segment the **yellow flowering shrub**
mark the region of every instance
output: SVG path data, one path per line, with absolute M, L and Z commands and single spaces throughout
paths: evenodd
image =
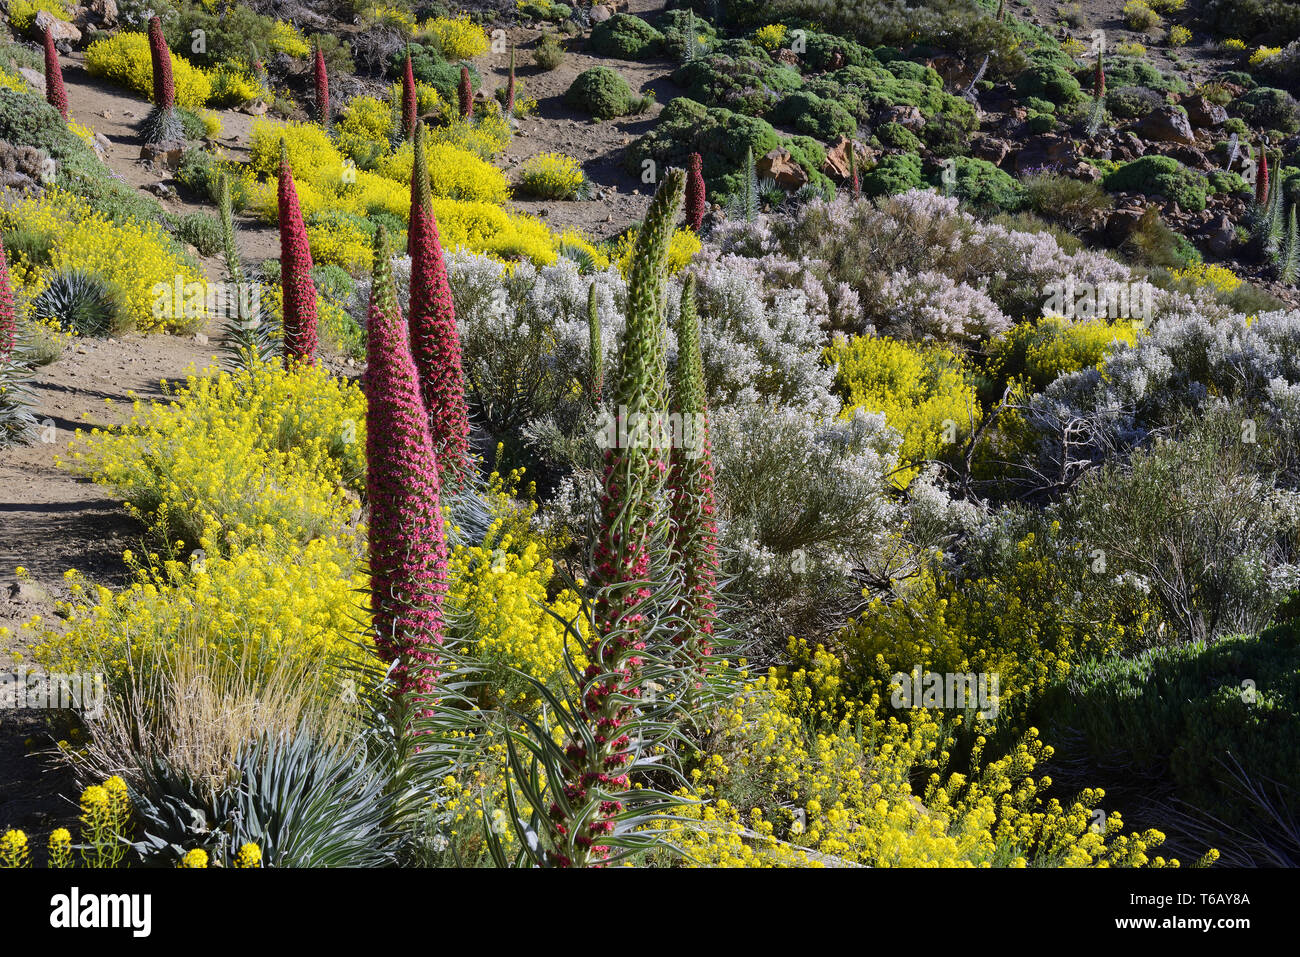
M 703 245 L 694 231 L 684 228 L 677 228 L 670 240 L 667 267 L 669 275 L 674 275 L 686 266 Z M 630 275 L 631 264 L 636 235 L 636 230 L 630 230 L 618 238 L 609 255 L 610 261 L 616 263 L 621 274 L 626 278 Z
M 768 24 L 755 31 L 754 42 L 761 47 L 769 52 L 774 52 L 784 44 L 788 28 L 783 24 Z
M 210 74 L 211 90 L 208 103 L 216 107 L 239 107 L 263 97 L 266 93 L 258 79 L 241 64 L 225 61 L 218 65 Z
M 0 69 L 0 88 L 8 89 L 25 94 L 31 94 L 33 90 L 32 86 L 21 75 Z
M 192 547 L 208 536 L 216 548 L 225 548 L 230 538 L 241 540 L 270 534 L 301 543 L 348 526 L 354 506 L 345 489 L 360 487 L 364 477 L 365 403 L 359 388 L 316 366 L 288 374 L 277 364 L 256 364 L 250 369 L 205 376 L 190 375 L 185 385 L 173 391 L 171 403 L 134 403 L 131 416 L 119 429 L 78 432 L 69 446 L 70 466 L 78 473 L 119 490 L 129 509 L 150 527 L 160 541 L 183 540 Z
M 498 157 L 509 144 L 511 136 L 509 121 L 498 111 L 488 111 L 483 115 L 466 120 L 455 117 L 445 124 L 428 129 L 428 143 L 445 143 L 466 149 L 487 160 Z
M 851 416 L 856 409 L 885 414 L 887 424 L 902 434 L 900 461 L 912 464 L 937 457 L 977 425 L 980 413 L 976 392 L 960 357 L 944 346 L 918 346 L 888 338 L 860 336 L 836 342 L 826 350 L 827 360 L 836 365 L 836 382 L 845 402 L 844 416 Z M 898 487 L 906 487 L 919 471 L 910 467 L 893 476 Z
M 502 669 L 499 677 L 502 693 L 516 703 L 528 696 L 521 682 L 504 671 L 513 667 L 543 681 L 564 673 L 564 645 L 569 639 L 569 653 L 578 668 L 586 667 L 581 648 L 550 612 L 571 621 L 581 609 L 579 598 L 567 589 L 548 601 L 548 587 L 553 574 L 552 562 L 544 556 L 541 543 L 524 537 L 518 548 L 511 533 L 501 534 L 500 519 L 489 532 L 488 541 L 495 545 L 454 548 L 448 568 L 449 588 L 447 603 L 471 617 L 477 657 Z
M 435 17 L 421 24 L 418 31 L 422 40 L 427 43 L 431 43 L 439 48 L 444 58 L 450 61 L 468 60 L 478 56 L 489 48 L 489 39 L 485 29 L 466 18 Z
M 577 197 L 586 180 L 581 164 L 574 158 L 558 152 L 546 152 L 529 158 L 520 168 L 520 190 L 525 194 L 548 199 L 572 199 Z
M 309 42 L 295 26 L 288 22 L 276 20 L 271 28 L 269 39 L 270 48 L 274 51 L 281 52 L 295 58 L 302 58 L 308 56 L 312 51 Z
M 391 28 L 409 37 L 415 30 L 415 18 L 407 9 L 377 2 L 369 2 L 357 5 L 357 14 L 363 27 L 374 28 Z
M 504 173 L 472 152 L 450 144 L 438 143 L 427 146 L 427 162 L 432 196 L 503 204 L 509 197 L 509 185 Z M 408 140 L 381 161 L 376 170 L 379 175 L 410 186 L 414 156 L 412 143 Z
M 1170 28 L 1168 39 L 1171 46 L 1176 47 L 1181 47 L 1186 45 L 1192 39 L 1192 33 L 1188 28 L 1181 25 L 1175 25 Z
M 1035 391 L 1041 391 L 1062 375 L 1086 368 L 1100 368 L 1108 356 L 1122 345 L 1136 345 L 1139 331 L 1131 320 L 1109 321 L 1103 318 L 1074 322 L 1058 316 L 1047 316 L 1036 322 L 1023 322 L 989 343 L 989 374 L 1000 383 L 1023 377 Z
M 161 288 L 173 289 L 178 280 L 184 286 L 207 281 L 204 273 L 182 257 L 179 249 L 159 224 L 130 221 L 114 225 L 105 214 L 96 211 L 74 194 L 51 188 L 39 197 L 30 197 L 0 212 L 0 224 L 39 230 L 54 238 L 50 263 L 33 272 L 23 267 L 20 281 L 28 295 L 36 295 L 53 273 L 72 268 L 95 274 L 120 291 L 125 321 L 139 330 L 187 331 L 202 323 L 206 310 L 200 306 L 188 313 L 173 308 L 166 314 L 155 308 Z
M 741 867 L 864 864 L 877 867 L 1102 866 L 1178 865 L 1147 853 L 1165 839 L 1158 831 L 1123 834 L 1120 816 L 1111 813 L 1098 828 L 1093 811 L 1104 794 L 1089 789 L 1067 806 L 1044 795 L 1052 780 L 1034 773 L 1053 753 L 1031 729 L 1008 755 L 990 761 L 981 753 L 986 740 L 978 738 L 962 772 L 951 769 L 956 738 L 926 711 L 881 719 L 871 701 L 861 705 L 841 694 L 838 661 L 819 647 L 808 667 L 782 678 L 774 672 L 750 685 L 714 714 L 708 748 L 693 771 L 693 794 L 709 802 L 687 807 L 668 835 L 696 865 Z
M 392 103 L 373 96 L 357 96 L 348 101 L 342 113 L 334 123 L 336 141 L 339 151 L 349 157 L 359 166 L 368 167 L 376 160 L 390 152 L 389 137 L 393 121 Z
M 355 275 L 369 270 L 373 257 L 373 242 L 366 232 L 352 223 L 340 221 L 309 223 L 306 230 L 314 264 L 318 266 L 332 264 L 340 266 Z
M 69 577 L 70 598 L 59 606 L 63 629 L 37 629 L 32 654 L 47 669 L 94 666 L 116 683 L 130 669 L 145 674 L 181 649 L 199 645 L 230 662 L 256 661 L 264 669 L 291 667 L 304 676 L 315 675 L 323 663 L 334 664 L 364 653 L 359 641 L 367 614 L 365 592 L 368 582 L 356 542 L 349 537 L 320 537 L 292 548 L 271 531 L 243 534 L 235 549 L 214 529 L 198 541 L 202 552 L 174 557 L 150 555 L 147 562 L 128 554 L 134 580 L 119 592 L 88 584 L 73 572 Z
M 8 5 L 8 19 L 15 31 L 26 32 L 33 28 L 36 14 L 42 11 L 49 12 L 58 19 L 66 22 L 71 20 L 71 5 L 61 0 L 12 0 Z
M 1172 270 L 1171 274 L 1175 280 L 1188 281 L 1199 287 L 1208 287 L 1218 294 L 1230 294 L 1242 285 L 1243 280 L 1228 267 L 1201 262 L 1191 264 L 1185 268 Z
M 147 99 L 152 97 L 152 63 L 148 39 L 144 33 L 122 31 L 94 41 L 85 52 L 87 71 L 93 76 L 104 78 L 124 86 Z M 176 54 L 171 52 L 176 104 L 181 107 L 196 108 L 204 105 L 211 93 L 211 82 L 207 73 Z
M 1237 38 L 1229 38 L 1223 41 L 1222 47 L 1227 51 L 1234 52 L 1243 52 L 1246 48 L 1246 44 L 1244 40 Z
M 1274 47 L 1260 46 L 1249 55 L 1248 62 L 1250 66 L 1258 65 L 1282 52 L 1280 47 Z
M 276 180 L 279 170 L 281 140 L 286 144 L 288 159 L 296 186 L 306 183 L 322 190 L 336 191 L 342 184 L 344 159 L 324 129 L 317 124 L 309 122 L 283 122 L 262 119 L 254 122 L 250 136 L 250 168 L 255 174 Z
M 1017 708 L 1026 699 L 1066 676 L 1073 662 L 1137 645 L 1153 617 L 1144 601 L 1123 599 L 1103 589 L 1079 590 L 1088 556 L 1082 544 L 1057 542 L 1054 527 L 1038 532 L 1025 532 L 1016 543 L 1014 552 L 1001 558 L 991 570 L 970 575 L 929 567 L 909 582 L 905 592 L 897 599 L 876 598 L 836 636 L 836 645 L 843 650 L 849 674 L 865 688 L 887 689 L 893 673 L 910 673 L 914 668 L 943 673 L 998 675 L 999 710 Z

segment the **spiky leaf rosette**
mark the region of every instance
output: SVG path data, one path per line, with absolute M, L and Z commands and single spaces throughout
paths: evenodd
M 587 384 L 589 400 L 593 408 L 599 407 L 602 401 L 603 381 L 603 354 L 602 333 L 597 303 L 597 284 L 593 281 L 589 286 L 588 295 L 588 311 L 587 315 L 589 334 L 588 378 Z
M 1 238 L 0 241 L 0 360 L 12 354 L 15 345 L 17 324 L 15 306 L 7 260 L 7 255 Z
M 469 471 L 469 417 L 461 350 L 454 307 L 438 225 L 433 211 L 426 155 L 425 131 L 422 123 L 416 124 L 408 249 L 411 259 L 409 318 L 411 350 L 419 375 L 422 398 L 429 416 L 434 449 L 448 489 L 460 489 Z
M 328 128 L 331 118 L 329 83 L 327 69 L 322 49 L 318 46 L 315 51 L 314 66 L 314 83 L 317 109 L 320 122 Z
M 0 353 L 0 448 L 29 441 L 39 426 L 34 412 L 35 396 L 28 383 L 32 373 L 30 367 L 11 353 Z
M 312 277 L 312 258 L 285 144 L 282 140 L 278 192 L 278 208 L 281 245 L 281 263 L 283 352 L 286 369 L 297 363 L 314 364 L 317 346 L 317 306 L 316 289 Z
M 689 162 L 685 202 L 685 223 L 693 230 L 697 231 L 701 228 L 706 206 L 706 194 L 702 168 L 702 157 L 700 153 L 695 152 L 690 155 Z
M 48 103 L 57 109 L 64 119 L 68 120 L 68 102 L 58 55 L 50 29 L 47 27 L 44 32 L 44 54 L 46 89 L 46 98 Z
M 402 130 L 405 137 L 409 138 L 413 136 L 417 117 L 417 102 L 416 87 L 410 54 L 408 50 L 404 66 L 402 82 Z
M 142 123 L 142 137 L 145 143 L 161 143 L 184 138 L 184 127 L 179 111 L 173 107 L 155 107 L 151 108 Z
M 557 830 L 575 849 L 568 863 L 578 866 L 603 859 L 607 849 L 598 841 L 613 830 L 612 819 L 623 810 L 619 801 L 603 802 L 598 813 L 573 818 L 571 808 L 587 808 L 587 795 L 592 788 L 621 790 L 629 784 L 623 767 L 630 761 L 633 743 L 623 727 L 640 693 L 638 674 L 649 624 L 646 613 L 652 593 L 652 567 L 666 535 L 661 497 L 668 469 L 667 453 L 660 430 L 665 412 L 666 370 L 662 317 L 668 246 L 685 188 L 685 172 L 671 169 L 654 198 L 635 242 L 628 285 L 626 325 L 621 350 L 620 376 L 614 395 L 616 437 L 605 452 L 600 528 L 595 553 L 594 633 L 587 651 L 589 666 L 583 677 L 580 721 L 591 733 L 569 743 L 564 805 L 554 803 L 550 811 Z
M 175 107 L 175 93 L 170 52 L 166 43 L 160 18 L 155 15 L 149 20 L 148 33 L 151 53 L 153 88 L 153 101 L 156 106 L 163 109 L 171 109 Z
M 229 298 L 226 302 L 227 318 L 224 324 L 223 350 L 236 368 L 246 368 L 256 361 L 271 362 L 275 359 L 276 345 L 261 310 L 260 301 L 260 285 L 246 282 L 244 268 L 236 243 L 233 210 L 228 177 L 224 172 L 218 180 L 218 210 L 222 236 L 222 251 L 227 282 L 233 293 L 233 304 Z
M 711 455 L 698 318 L 696 309 L 694 276 L 687 276 L 683 286 L 677 330 L 678 356 L 669 408 L 680 417 L 681 428 L 672 445 L 669 484 L 672 513 L 672 558 L 681 568 L 684 587 L 679 613 L 686 626 L 676 640 L 701 657 L 710 654 L 715 627 L 718 566 L 714 471 Z
M 395 289 L 385 227 L 379 227 L 375 242 L 372 295 L 368 317 L 367 420 L 367 489 L 370 511 L 368 532 L 374 633 L 380 656 L 395 663 L 394 679 L 398 693 L 424 700 L 433 689 L 438 647 L 443 641 L 443 601 L 447 587 L 447 551 L 440 505 L 439 474 L 416 368 Z
M 459 114 L 462 119 L 467 119 L 472 116 L 473 108 L 473 99 L 471 81 L 467 65 L 462 65 L 458 90 L 458 98 Z

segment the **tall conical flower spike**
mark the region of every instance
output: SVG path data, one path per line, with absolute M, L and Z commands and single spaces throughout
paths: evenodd
M 402 122 L 403 134 L 408 138 L 413 137 L 417 115 L 417 101 L 416 88 L 409 48 L 405 60 L 402 83 Z
M 678 355 L 670 407 L 676 422 L 680 416 L 680 433 L 674 436 L 669 484 L 673 523 L 672 555 L 682 572 L 684 592 L 677 612 L 687 627 L 675 640 L 690 646 L 696 655 L 708 656 L 715 627 L 718 565 L 714 474 L 709 433 L 694 277 L 688 275 L 683 286 L 677 331 Z
M 331 120 L 330 95 L 328 73 L 322 48 L 317 45 L 314 61 L 314 84 L 318 117 L 323 126 L 329 127 Z
M 592 729 L 592 747 L 572 740 L 565 750 L 571 764 L 566 770 L 565 795 L 569 807 L 584 807 L 590 788 L 598 782 L 615 791 L 629 786 L 627 775 L 619 771 L 630 761 L 630 737 L 620 730 L 640 689 L 638 678 L 647 625 L 643 606 L 649 597 L 653 554 L 667 542 L 660 502 L 667 471 L 667 450 L 638 439 L 621 446 L 617 440 L 606 449 L 601 512 L 593 579 L 598 588 L 594 608 L 594 634 L 589 643 L 579 719 Z M 662 308 L 668 247 L 685 189 L 684 171 L 670 170 L 656 194 L 635 242 L 628 285 L 626 325 L 622 342 L 619 380 L 614 396 L 617 436 L 647 424 L 652 438 L 660 434 L 666 392 Z M 563 862 L 578 866 L 604 859 L 608 851 L 598 841 L 614 827 L 612 818 L 623 809 L 617 801 L 603 802 L 598 815 L 579 821 L 568 820 L 557 802 L 549 811 L 557 832 L 571 836 L 576 856 Z
M 467 119 L 472 116 L 473 108 L 473 98 L 471 80 L 467 65 L 462 65 L 458 90 L 458 98 L 459 114 L 462 119 Z
M 44 52 L 46 95 L 47 102 L 58 110 L 61 116 L 66 120 L 68 119 L 68 102 L 59 58 L 50 29 L 47 27 L 44 32 Z
M 447 588 L 447 549 L 440 506 L 440 480 L 417 375 L 395 289 L 385 227 L 380 226 L 375 238 L 372 293 L 367 325 L 367 495 L 370 509 L 368 530 L 373 626 L 377 649 L 383 660 L 398 662 L 394 670 L 397 693 L 427 700 L 436 683 L 437 648 L 443 641 L 443 601 Z
M 1267 144 L 1261 145 L 1256 174 L 1256 203 L 1262 206 L 1268 203 L 1270 193 L 1269 172 L 1267 153 Z
M 445 487 L 460 489 L 469 473 L 469 418 L 461 351 L 452 296 L 437 222 L 433 212 L 426 154 L 424 123 L 417 123 L 415 136 L 408 249 L 411 259 L 409 318 L 410 347 L 418 373 L 423 401 L 429 416 L 433 446 Z
M 7 358 L 13 352 L 16 338 L 16 313 L 6 254 L 2 239 L 0 239 L 0 360 Z
M 515 60 L 515 49 L 513 40 L 510 47 L 509 72 L 508 81 L 505 98 L 505 112 L 508 117 L 513 117 L 515 109 L 516 85 Z
M 312 274 L 312 258 L 284 141 L 282 139 L 280 162 L 278 193 L 279 226 L 281 243 L 281 264 L 283 351 L 286 368 L 291 368 L 295 363 L 314 364 L 317 345 L 317 296 Z
M 170 52 L 164 37 L 160 18 L 155 15 L 149 20 L 148 35 L 151 53 L 153 89 L 153 104 L 162 109 L 172 109 L 175 105 L 175 92 Z
M 694 231 L 701 229 L 706 207 L 706 191 L 702 168 L 702 157 L 700 153 L 696 152 L 690 154 L 685 202 L 685 224 Z

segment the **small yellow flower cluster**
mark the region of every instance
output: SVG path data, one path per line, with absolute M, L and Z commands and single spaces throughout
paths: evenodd
M 234 868 L 249 869 L 262 867 L 262 853 L 260 848 L 256 843 L 246 842 L 239 849 L 234 860 Z
M 85 865 L 99 868 L 119 866 L 125 857 L 126 845 L 121 839 L 129 835 L 132 811 L 126 784 L 121 777 L 112 776 L 102 785 L 91 785 L 84 790 L 80 799 L 80 816 L 82 839 L 86 847 L 81 851 Z
M 205 850 L 196 848 L 187 852 L 177 866 L 181 868 L 192 869 L 203 869 L 208 867 L 209 861 L 209 856 Z
M 49 866 L 53 868 L 68 868 L 73 866 L 71 839 L 71 833 L 66 828 L 58 828 L 52 832 L 48 840 Z
M 18 868 L 30 866 L 30 851 L 26 834 L 20 830 L 10 829 L 0 836 L 0 868 Z
M 149 42 L 145 33 L 121 31 L 94 41 L 86 51 L 86 69 L 92 76 L 101 77 L 126 87 L 145 98 L 151 98 L 153 73 Z M 176 106 L 195 108 L 205 105 L 212 91 L 212 83 L 208 73 L 177 54 L 171 53 Z

